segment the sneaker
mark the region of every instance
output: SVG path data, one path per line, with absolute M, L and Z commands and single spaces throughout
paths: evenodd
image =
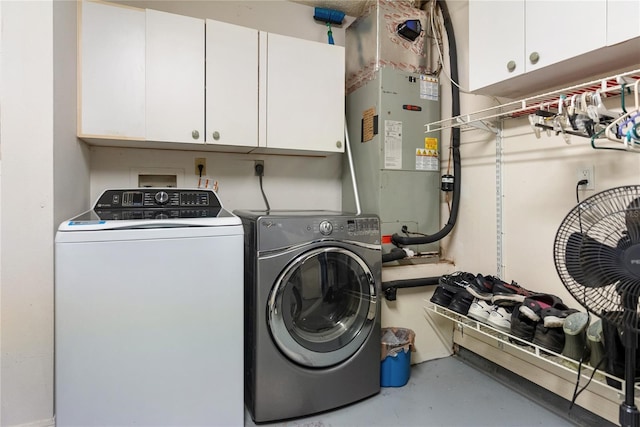
M 484 300 L 490 300 L 492 295 L 489 291 L 480 284 L 476 282 L 476 276 L 471 273 L 463 272 L 457 272 L 450 275 L 441 276 L 439 280 L 439 284 L 448 290 L 455 293 L 461 289 L 465 290 L 475 297 Z
M 468 315 L 469 317 L 482 322 L 486 322 L 489 317 L 491 312 L 494 308 L 494 306 L 483 300 L 476 298 L 471 305 L 468 311 Z
M 588 327 L 586 332 L 587 342 L 590 352 L 589 364 L 594 368 L 604 370 L 604 364 L 603 360 L 605 356 L 605 351 L 603 341 L 602 321 L 598 319 Z
M 536 328 L 532 343 L 534 344 L 559 354 L 562 352 L 565 342 L 565 334 L 562 328 L 546 328 L 543 323 L 539 322 L 536 326 Z
M 567 317 L 564 323 L 563 330 L 565 334 L 565 344 L 561 353 L 565 356 L 578 361 L 582 359 L 587 359 L 586 333 L 589 319 L 587 313 L 578 312 L 572 314 Z
M 439 286 L 443 287 L 452 292 L 456 294 L 459 290 L 464 289 L 468 286 L 467 282 L 474 281 L 476 277 L 471 273 L 458 271 L 451 274 L 441 276 L 439 279 Z
M 537 322 L 533 321 L 528 318 L 524 316 L 520 315 L 520 310 L 521 304 L 519 304 L 514 307 L 511 318 L 511 334 L 520 339 L 531 342 L 533 340 L 536 328 Z
M 561 310 L 568 310 L 568 307 L 564 305 L 560 299 L 554 295 L 548 294 L 538 294 L 525 298 L 520 309 L 520 313 L 525 316 L 534 321 L 541 321 L 541 310 L 551 308 L 549 307 L 557 308 Z
M 448 307 L 451 310 L 459 314 L 463 315 L 467 315 L 474 298 L 470 293 L 465 290 L 461 290 L 453 296 L 452 300 Z
M 455 293 L 448 290 L 441 286 L 438 286 L 434 292 L 430 300 L 433 303 L 444 307 L 448 307 Z
M 470 284 L 468 289 L 470 293 L 471 293 L 479 299 L 489 301 L 493 298 L 493 288 L 495 280 L 500 280 L 492 276 L 484 276 L 480 274 L 477 274 L 474 282 Z
M 545 327 L 563 327 L 566 319 L 570 314 L 578 313 L 578 310 L 574 309 L 568 309 L 564 310 L 560 308 L 553 307 L 549 307 L 541 310 L 540 315 Z
M 512 307 L 496 306 L 491 312 L 489 317 L 487 321 L 488 324 L 498 329 L 508 333 L 511 332 L 511 317 L 513 309 Z
M 510 284 L 500 280 L 495 283 L 494 282 L 492 302 L 495 304 L 500 304 L 504 305 L 510 303 L 514 305 L 518 303 L 521 303 L 527 298 L 535 293 L 523 288 L 513 281 Z

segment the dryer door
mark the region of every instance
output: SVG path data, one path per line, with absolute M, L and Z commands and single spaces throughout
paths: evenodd
M 268 307 L 269 327 L 273 338 L 280 350 L 290 359 L 302 365 L 315 368 L 331 366 L 344 361 L 358 351 L 369 335 L 375 324 L 377 309 L 377 299 L 375 278 L 366 263 L 354 252 L 338 247 L 321 247 L 303 253 L 290 262 L 277 279 L 269 298 Z

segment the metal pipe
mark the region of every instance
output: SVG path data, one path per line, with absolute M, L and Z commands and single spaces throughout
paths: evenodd
M 424 278 L 412 279 L 398 280 L 383 282 L 381 288 L 383 292 L 386 299 L 390 301 L 396 300 L 397 289 L 402 288 L 406 288 L 427 286 L 438 285 L 440 277 L 426 277 Z
M 355 174 L 352 155 L 350 145 L 350 140 L 348 130 L 347 121 L 345 117 L 345 138 L 347 155 L 349 166 L 352 183 L 353 188 L 356 207 L 356 215 L 361 215 L 361 209 L 359 196 Z

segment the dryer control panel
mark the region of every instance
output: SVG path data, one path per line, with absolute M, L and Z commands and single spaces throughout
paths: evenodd
M 248 228 L 244 231 L 252 236 L 254 232 L 258 251 L 269 251 L 322 240 L 351 241 L 375 245 L 379 245 L 381 241 L 380 220 L 376 215 L 358 215 L 328 211 L 235 211 L 234 213 L 242 218 Z

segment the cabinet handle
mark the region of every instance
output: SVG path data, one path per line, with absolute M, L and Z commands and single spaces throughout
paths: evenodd
M 192 138 L 197 140 L 198 138 L 199 140 L 199 131 L 195 130 L 193 130 L 192 133 Z
M 217 141 L 218 140 L 220 139 L 220 133 L 218 131 L 214 131 L 212 134 L 213 139 Z
M 516 62 L 512 60 L 507 63 L 507 69 L 509 72 L 513 72 L 516 68 Z
M 336 147 L 339 148 L 343 147 L 342 146 L 342 142 L 341 141 L 337 141 L 336 143 Z
M 539 61 L 540 57 L 538 52 L 532 52 L 529 57 L 531 64 L 535 64 Z

